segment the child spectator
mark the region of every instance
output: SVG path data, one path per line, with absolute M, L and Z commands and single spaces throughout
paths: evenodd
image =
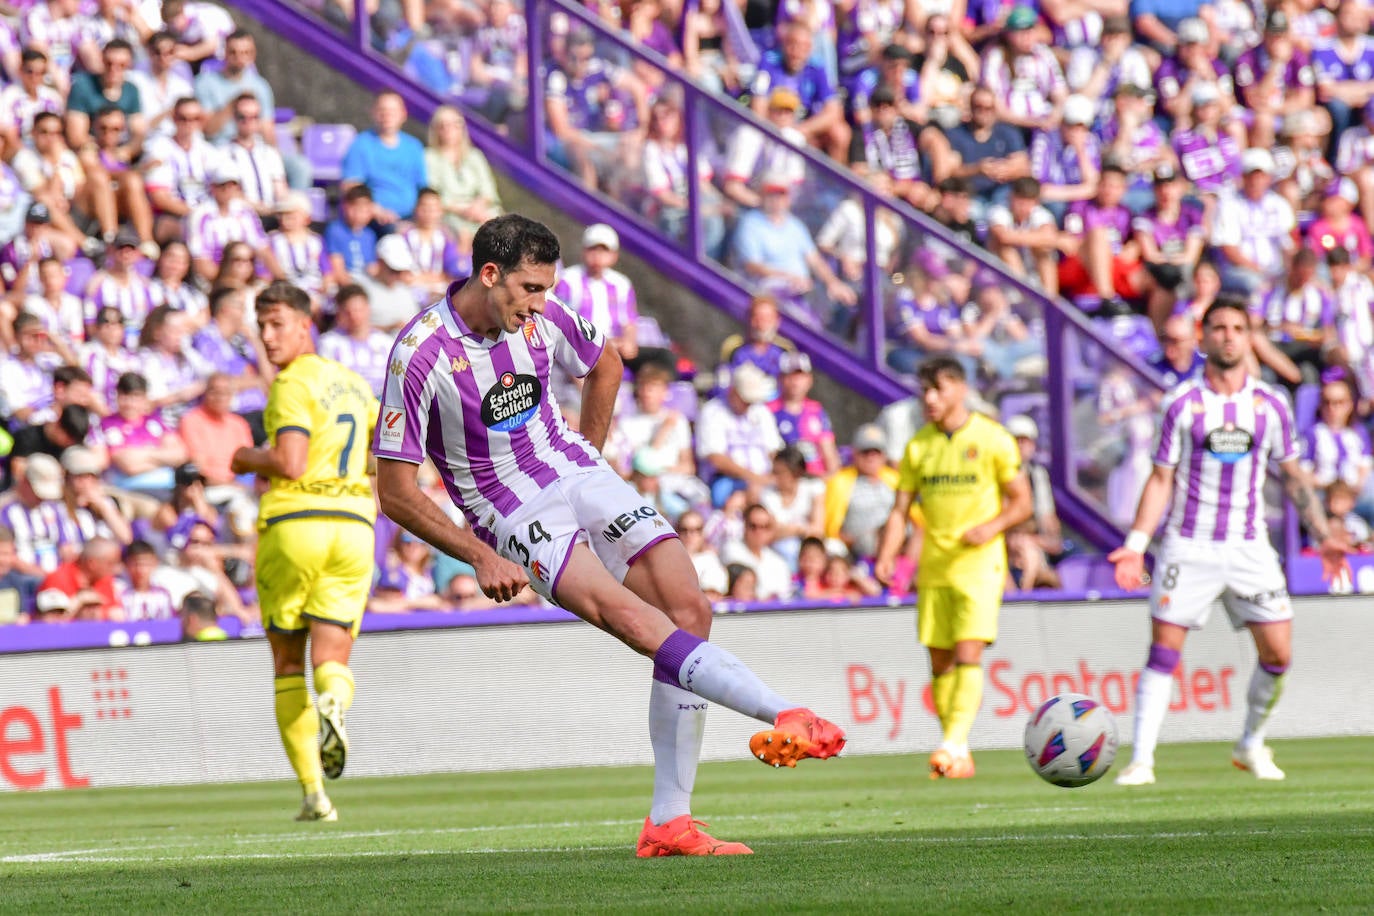
M 101 429 L 110 454 L 112 483 L 122 488 L 154 494 L 170 492 L 174 485 L 174 468 L 186 460 L 185 447 L 176 433 L 170 430 L 153 414 L 146 380 L 139 373 L 129 372 L 120 377 L 116 386 L 115 413 L 101 421 Z
M 803 453 L 796 445 L 790 445 L 780 450 L 773 458 L 773 472 L 774 484 L 763 492 L 760 501 L 776 521 L 775 538 L 771 546 L 791 565 L 795 565 L 801 540 L 806 537 L 820 536 L 824 529 L 824 502 L 825 486 L 821 480 L 808 474 Z
M 326 260 L 324 239 L 310 228 L 311 218 L 311 203 L 303 192 L 292 191 L 281 198 L 276 207 L 278 228 L 268 235 L 269 244 L 284 273 L 284 278 L 308 293 L 317 307 L 321 306 L 325 291 Z M 330 267 L 330 280 L 336 282 L 332 267 Z
M 23 311 L 39 317 L 56 351 L 70 364 L 77 364 L 74 348 L 86 340 L 86 311 L 82 300 L 66 290 L 68 271 L 61 261 L 53 257 L 46 257 L 39 261 L 38 270 L 41 292 L 25 298 Z
M 709 500 L 709 493 L 695 473 L 690 421 L 678 411 L 665 406 L 672 373 L 661 365 L 652 362 L 643 364 L 636 373 L 634 387 L 634 409 L 623 411 L 615 418 L 606 451 L 607 461 L 643 495 L 651 500 L 671 521 L 691 506 Z
M 822 577 L 819 597 L 825 600 L 851 603 L 866 597 L 876 596 L 882 592 L 882 587 L 858 566 L 852 563 L 846 554 L 836 554 L 828 555 Z
M 736 563 L 727 565 L 728 581 L 728 589 L 726 597 L 732 601 L 750 603 L 758 601 L 759 597 L 757 590 L 758 580 L 758 575 L 754 569 L 745 565 Z
M 428 186 L 419 190 L 410 224 L 399 233 L 409 248 L 416 266 L 410 284 L 425 292 L 429 297 L 438 298 L 444 295 L 451 279 L 471 274 L 471 258 L 462 254 L 457 244 L 442 225 L 443 209 L 439 194 Z
M 1324 258 L 1338 247 L 1347 252 L 1350 260 L 1361 273 L 1368 270 L 1374 257 L 1374 242 L 1363 220 L 1352 214 L 1359 201 L 1359 192 L 1354 181 L 1346 176 L 1333 181 L 1327 186 L 1321 205 L 1320 216 L 1307 227 L 1305 234 L 1307 246 Z
M 120 582 L 120 601 L 124 609 L 124 619 L 131 622 L 172 619 L 177 616 L 177 610 L 167 589 L 153 583 L 152 579 L 159 565 L 158 555 L 152 545 L 142 540 L 134 540 L 124 551 L 124 575 Z
M 779 360 L 779 397 L 768 403 L 777 423 L 778 430 L 784 444 L 798 448 L 804 459 L 806 473 L 820 478 L 838 470 L 841 463 L 829 415 L 819 402 L 808 397 L 814 382 L 811 359 L 807 354 L 793 351 L 784 351 Z
M 372 227 L 375 209 L 371 192 L 365 185 L 355 185 L 344 192 L 340 208 L 340 215 L 326 226 L 324 234 L 324 248 L 330 264 L 331 277 L 336 284 L 342 286 L 352 282 L 350 274 L 375 273 L 377 234 Z
M 1041 185 L 1037 179 L 1025 175 L 1011 182 L 1011 198 L 1008 205 L 993 205 L 987 212 L 989 250 L 1003 260 L 1012 274 L 1027 281 L 1036 280 L 1048 295 L 1057 297 L 1059 286 L 1056 258 L 1059 235 L 1054 215 L 1040 203 Z
M 817 537 L 806 537 L 800 544 L 797 557 L 797 571 L 795 579 L 795 594 L 800 598 L 812 599 L 821 597 L 825 590 L 824 577 L 828 559 L 828 555 L 824 541 Z
M 1369 550 L 1371 545 L 1371 529 L 1369 523 L 1355 511 L 1357 492 L 1354 487 L 1342 480 L 1337 480 L 1326 488 L 1326 509 L 1328 516 L 1335 523 L 1343 526 L 1346 540 L 1352 547 L 1363 552 Z

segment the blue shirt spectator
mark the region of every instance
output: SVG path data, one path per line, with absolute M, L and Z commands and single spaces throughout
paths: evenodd
M 364 184 L 370 188 L 377 206 L 376 221 L 385 224 L 393 223 L 398 219 L 408 219 L 413 213 L 419 190 L 428 184 L 423 145 L 418 139 L 401 132 L 407 113 L 403 100 L 395 92 L 384 92 L 377 97 L 372 112 L 375 128 L 359 134 L 349 148 L 342 164 L 342 184 L 345 189 L 353 185 Z
M 274 116 L 275 98 L 271 85 L 255 70 L 256 50 L 254 37 L 246 32 L 235 32 L 226 39 L 224 64 L 221 70 L 202 69 L 194 83 L 195 96 L 206 110 L 206 121 L 203 130 L 206 137 L 218 143 L 225 143 L 232 139 L 236 132 L 233 114 L 233 101 L 241 95 L 251 93 L 259 102 L 263 118 L 264 138 L 275 144 Z
M 346 273 L 364 273 L 368 266 L 376 262 L 377 233 L 369 226 L 363 226 L 355 229 L 346 224 L 340 217 L 327 224 L 324 234 L 325 251 L 327 255 L 338 255 L 343 259 Z

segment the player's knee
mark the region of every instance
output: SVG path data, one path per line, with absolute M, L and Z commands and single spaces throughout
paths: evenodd
M 1260 654 L 1258 663 L 1261 669 L 1272 675 L 1277 676 L 1284 674 L 1288 670 L 1291 660 L 1291 652 L 1286 649 L 1272 649 Z
M 712 616 L 711 604 L 704 594 L 697 590 L 682 599 L 674 609 L 672 616 L 678 627 L 703 638 L 708 638 Z

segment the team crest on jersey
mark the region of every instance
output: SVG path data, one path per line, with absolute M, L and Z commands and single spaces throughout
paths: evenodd
M 1239 428 L 1233 423 L 1228 423 L 1219 429 L 1213 430 L 1206 434 L 1203 445 L 1206 451 L 1224 464 L 1233 464 L 1250 454 L 1254 447 L 1254 437 L 1249 431 Z
M 538 328 L 533 318 L 527 320 L 523 326 L 523 334 L 529 346 L 536 348 L 543 348 L 545 345 Z
M 487 428 L 502 432 L 510 432 L 523 426 L 531 419 L 537 410 L 542 393 L 542 387 L 538 378 L 533 375 L 504 372 L 486 393 L 483 399 L 481 416 Z
M 451 371 L 454 373 L 460 373 L 466 371 L 470 366 L 470 364 L 465 357 L 457 357 L 452 359 L 451 366 Z
M 968 461 L 976 461 L 979 453 L 977 447 L 972 445 L 967 448 L 964 458 Z
M 580 315 L 574 315 L 575 319 L 579 329 L 586 340 L 590 342 L 595 340 L 596 334 L 596 329 L 587 319 Z
M 389 369 L 392 375 L 399 377 L 404 374 L 405 367 L 401 360 L 397 359 L 390 364 Z

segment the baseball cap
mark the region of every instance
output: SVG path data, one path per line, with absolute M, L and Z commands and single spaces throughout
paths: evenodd
M 1196 43 L 1205 43 L 1209 37 L 1209 31 L 1207 25 L 1202 19 L 1194 17 L 1184 18 L 1178 25 L 1177 32 L 1179 44 Z
M 78 445 L 73 445 L 63 452 L 60 463 L 67 474 L 75 476 L 84 475 L 99 475 L 104 471 L 104 467 L 97 455 L 91 449 Z
M 1353 205 L 1358 203 L 1359 199 L 1358 187 L 1351 178 L 1343 176 L 1330 182 L 1326 188 L 1325 197 L 1340 197 Z
M 1033 419 L 1025 415 L 1015 415 L 1006 421 L 1005 428 L 1014 438 L 1023 439 L 1037 440 L 1039 436 L 1038 426 Z
M 47 501 L 60 499 L 63 494 L 63 471 L 57 459 L 48 454 L 36 453 L 28 457 L 25 467 L 25 479 L 39 499 Z
M 1288 17 L 1285 11 L 1280 8 L 1274 8 L 1269 12 L 1265 27 L 1266 32 L 1272 34 L 1280 34 L 1288 32 L 1290 25 Z
M 793 186 L 792 177 L 780 170 L 774 170 L 765 173 L 761 179 L 760 190 L 765 193 L 771 191 L 790 191 Z
M 1272 155 L 1267 149 L 1257 148 L 1247 148 L 1242 154 L 1241 159 L 1242 173 L 1248 174 L 1257 170 L 1271 175 L 1275 168 L 1275 162 Z
M 1033 28 L 1038 21 L 1038 15 L 1031 7 L 1018 5 L 1013 8 L 1006 19 L 1005 28 L 1012 31 L 1018 31 Z
M 1075 94 L 1069 96 L 1064 102 L 1063 120 L 1066 125 L 1091 125 L 1095 115 L 1095 107 L 1091 99 L 1083 95 Z
M 1194 86 L 1191 95 L 1191 102 L 1195 106 L 1218 102 L 1221 98 L 1220 91 L 1216 84 L 1211 82 L 1200 82 Z
M 377 243 L 376 252 L 378 260 L 393 270 L 400 272 L 412 271 L 416 269 L 416 264 L 413 256 L 405 240 L 397 234 L 391 234 L 384 237 Z
M 35 608 L 37 612 L 42 613 L 60 612 L 70 610 L 72 597 L 58 588 L 47 588 L 38 592 L 35 597 Z
M 313 208 L 309 199 L 302 191 L 292 191 L 284 196 L 276 205 L 275 210 L 278 213 L 303 212 L 311 212 Z
M 582 237 L 582 245 L 584 249 L 596 247 L 604 247 L 611 251 L 619 251 L 620 241 L 616 230 L 608 224 L 602 223 L 597 223 L 586 227 Z
M 116 249 L 124 247 L 129 247 L 136 248 L 142 243 L 136 230 L 129 226 L 122 226 L 117 232 L 112 242 L 112 247 Z
M 242 177 L 240 170 L 233 161 L 222 161 L 216 165 L 211 174 L 209 182 L 213 185 L 218 185 L 230 183 L 241 183 Z
M 875 450 L 886 451 L 888 443 L 886 435 L 881 426 L 873 423 L 860 425 L 855 432 L 852 442 L 852 447 L 855 452 L 861 452 Z
M 779 370 L 782 375 L 796 372 L 804 372 L 809 373 L 813 371 L 812 363 L 808 354 L 802 352 L 790 351 L 782 354 L 779 361 Z
M 1170 163 L 1163 163 L 1157 167 L 1153 175 L 1153 180 L 1155 184 L 1161 184 L 1170 182 L 1176 180 L 1179 176 L 1179 174 Z
M 788 109 L 796 111 L 802 107 L 801 98 L 795 90 L 785 87 L 780 87 L 772 90 L 768 99 L 768 108 Z
M 767 374 L 751 363 L 744 363 L 734 369 L 731 378 L 731 387 L 745 403 L 752 405 L 764 402 L 771 397 L 775 386 Z
M 50 212 L 47 206 L 40 202 L 34 202 L 29 207 L 26 213 L 26 221 L 31 223 L 46 224 L 50 222 Z

